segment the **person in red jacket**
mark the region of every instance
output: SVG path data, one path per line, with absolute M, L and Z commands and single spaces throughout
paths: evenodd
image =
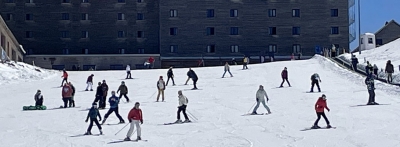
M 63 87 L 64 81 L 67 83 L 68 83 L 68 74 L 65 69 L 64 71 L 63 69 L 63 76 L 61 76 L 63 79 L 62 83 L 60 87 Z
M 324 112 L 324 109 L 327 109 L 329 113 L 330 110 L 327 105 L 326 99 L 326 95 L 323 94 L 317 101 L 315 105 L 316 115 L 317 113 L 317 119 L 314 124 L 312 128 L 315 129 L 320 128 L 322 128 L 318 126 L 318 123 L 321 117 L 322 116 L 325 120 L 327 124 L 327 128 L 331 128 L 330 122 L 329 121 Z
M 62 88 L 62 99 L 64 103 L 64 108 L 66 108 L 69 101 L 70 106 L 72 103 L 72 96 L 73 90 L 71 86 L 67 83 L 66 82 Z
M 134 108 L 131 109 L 128 115 L 128 119 L 130 123 L 130 128 L 127 134 L 127 136 L 124 140 L 124 141 L 128 141 L 132 140 L 130 138 L 134 130 L 135 124 L 137 128 L 137 139 L 135 140 L 141 140 L 141 129 L 140 124 L 143 124 L 143 117 L 141 109 L 139 108 L 140 104 L 139 102 L 136 102 Z
M 288 73 L 287 68 L 286 66 L 282 72 L 281 71 L 282 82 L 280 86 L 281 87 L 283 87 L 283 85 L 285 81 L 285 79 L 288 84 L 290 88 L 291 87 L 290 82 L 288 80 Z
M 149 70 L 151 67 L 151 70 L 154 66 L 154 61 L 155 61 L 154 57 L 150 56 L 152 57 L 149 57 L 148 62 L 150 63 Z

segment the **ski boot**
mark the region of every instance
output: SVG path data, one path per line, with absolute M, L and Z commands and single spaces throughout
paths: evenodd
M 85 89 L 85 91 L 88 91 L 88 89 Z
M 87 132 L 83 135 L 92 135 L 92 133 L 88 131 L 89 132 Z
M 182 123 L 187 123 L 192 122 L 188 119 L 187 119 Z
M 123 120 L 118 123 L 120 124 L 124 124 L 126 122 Z
M 100 131 L 99 129 L 100 135 L 103 135 L 103 133 L 101 129 Z
M 126 141 L 130 141 L 132 140 L 128 137 L 127 137 L 123 140 Z
M 93 91 L 93 89 L 90 89 L 90 91 Z
M 141 140 L 141 137 L 139 136 L 137 136 L 137 140 Z
M 321 128 L 321 127 L 317 125 L 314 125 L 310 128 L 313 129 L 317 129 Z
M 332 128 L 332 126 L 328 124 L 327 127 L 328 128 Z
M 179 119 L 174 122 L 176 123 L 181 123 L 183 122 Z
M 256 112 L 252 112 L 251 115 L 256 115 L 258 113 Z

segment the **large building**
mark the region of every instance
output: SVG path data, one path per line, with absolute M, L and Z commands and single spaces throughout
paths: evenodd
M 21 62 L 23 61 L 23 57 L 25 53 L 24 49 L 23 48 L 16 39 L 13 34 L 7 26 L 5 22 L 1 16 L 0 17 L 0 61 L 3 62 L 12 60 L 13 61 L 17 61 Z
M 10 28 L 23 45 L 30 55 L 91 54 L 160 54 L 163 65 L 172 64 L 178 64 L 183 65 L 191 62 L 180 62 L 201 59 L 220 60 L 234 57 L 251 56 L 273 56 L 277 58 L 286 58 L 293 54 L 302 53 L 303 56 L 313 56 L 317 48 L 331 47 L 333 43 L 338 48 L 349 49 L 349 14 L 350 0 L 265 0 L 261 1 L 249 0 L 157 0 L 52 0 L 5 0 L 0 2 L 0 11 Z

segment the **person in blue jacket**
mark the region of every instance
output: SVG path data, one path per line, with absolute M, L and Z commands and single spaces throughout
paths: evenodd
M 115 94 L 115 91 L 113 91 L 111 92 L 112 96 L 109 99 L 110 107 L 109 111 L 106 113 L 102 122 L 102 124 L 104 124 L 108 117 L 112 112 L 116 112 L 115 113 L 118 118 L 120 122 L 118 123 L 125 123 L 125 122 L 121 116 L 120 116 L 118 108 L 119 100 L 119 96 L 118 98 Z
M 97 104 L 95 103 L 93 103 L 91 108 L 88 113 L 87 118 L 85 121 L 85 122 L 89 122 L 88 121 L 90 117 L 90 123 L 86 133 L 83 135 L 92 135 L 91 130 L 93 126 L 93 124 L 94 122 L 97 126 L 99 130 L 101 136 L 102 134 L 102 128 L 100 124 L 99 125 L 99 121 L 101 121 L 101 116 L 97 107 Z M 97 117 L 99 117 L 99 120 L 97 120 Z

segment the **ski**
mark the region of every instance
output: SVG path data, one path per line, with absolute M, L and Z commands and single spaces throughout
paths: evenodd
M 112 124 L 108 123 L 104 125 L 119 125 L 124 124 L 126 123 L 120 123 Z M 105 124 L 101 124 L 103 125 Z
M 269 115 L 269 113 L 263 113 L 255 114 L 247 113 L 249 114 L 244 114 L 241 116 L 245 116 L 256 115 Z
M 78 135 L 68 136 L 71 137 L 76 137 L 89 136 L 100 136 L 105 134 L 94 134 L 90 135 L 80 134 Z
M 184 91 L 195 90 L 203 90 L 201 89 L 184 89 Z
M 190 122 L 173 122 L 171 123 L 164 123 L 164 125 L 168 125 L 179 124 L 192 123 Z
M 377 104 L 371 105 L 365 104 L 362 104 L 358 105 L 349 106 L 352 107 L 367 106 L 371 106 L 384 105 L 391 105 L 389 104 Z
M 76 106 L 78 107 L 65 107 L 67 108 L 61 107 L 57 107 L 49 109 L 46 110 L 50 110 L 63 109 L 76 108 L 81 108 L 81 106 Z
M 310 127 L 311 128 L 306 128 L 302 130 L 299 131 L 303 131 L 314 130 L 323 129 L 336 129 L 336 127 L 327 128 L 327 127 L 316 128 Z
M 120 140 L 114 141 L 107 143 L 110 144 L 116 143 L 129 142 L 138 142 L 141 141 L 146 142 L 149 140 L 132 140 L 126 141 L 122 139 Z
M 313 92 L 307 91 L 304 93 L 322 93 L 320 92 Z

